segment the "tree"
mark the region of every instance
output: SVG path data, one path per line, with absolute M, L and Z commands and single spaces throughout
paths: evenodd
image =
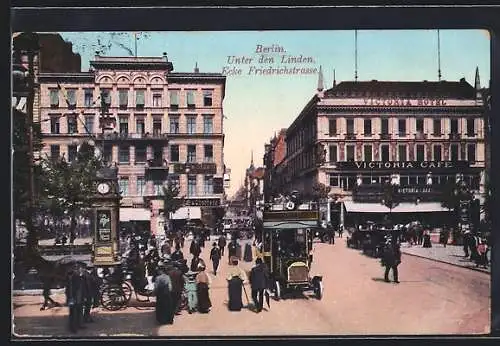
M 56 159 L 43 158 L 42 166 L 43 168 L 42 174 L 43 178 L 42 189 L 44 193 L 40 197 L 39 212 L 45 215 L 49 215 L 55 222 L 60 222 L 67 219 L 70 223 L 69 230 L 70 239 L 74 239 L 77 223 L 77 219 L 81 216 L 85 215 L 86 211 L 92 206 L 93 199 L 95 192 L 95 185 L 96 173 L 103 165 L 102 158 L 94 156 L 94 147 L 85 141 L 81 144 L 76 157 L 72 162 L 67 162 L 63 156 Z
M 383 183 L 382 188 L 383 195 L 382 204 L 388 208 L 389 208 L 389 214 L 386 220 L 387 221 L 389 227 L 392 223 L 392 209 L 394 209 L 399 203 L 399 198 L 397 188 L 398 190 L 397 185 L 392 184 L 388 181 L 387 181 Z
M 312 188 L 312 192 L 311 197 L 314 201 L 319 202 L 319 200 L 323 199 L 327 199 L 330 191 L 331 187 L 324 184 L 323 183 L 315 182 Z
M 170 220 L 170 214 L 176 212 L 184 203 L 184 198 L 179 197 L 180 189 L 178 185 L 171 181 L 168 181 L 167 185 L 162 187 L 162 198 L 164 206 L 163 207 L 164 215 L 166 224 L 169 224 Z

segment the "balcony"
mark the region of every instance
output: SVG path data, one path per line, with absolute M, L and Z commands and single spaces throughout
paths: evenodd
M 417 132 L 415 135 L 415 139 L 420 140 L 424 140 L 428 138 L 428 135 L 422 132 Z
M 146 169 L 160 170 L 164 170 L 164 169 L 168 170 L 168 164 L 166 160 L 159 158 L 154 158 L 146 161 Z
M 126 132 L 120 133 L 116 132 L 110 133 L 98 133 L 96 138 L 103 140 L 138 140 L 136 139 L 143 140 L 166 140 L 170 134 L 157 132 L 152 133 L 152 134 L 148 132 L 144 133 L 132 133 Z
M 461 139 L 461 135 L 457 133 L 450 133 L 449 135 L 449 139 L 452 140 L 459 140 Z
M 345 134 L 345 139 L 350 140 L 355 140 L 356 138 L 356 134 L 352 133 L 349 133 Z
M 380 139 L 384 140 L 388 140 L 391 139 L 391 135 L 388 133 L 381 133 L 380 135 Z

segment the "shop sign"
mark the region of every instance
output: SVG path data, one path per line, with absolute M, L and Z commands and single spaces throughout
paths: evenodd
M 395 98 L 380 98 L 364 98 L 364 105 L 371 106 L 381 106 L 404 107 L 409 107 L 413 106 L 420 107 L 441 107 L 447 105 L 447 100 L 443 98 L 421 98 L 417 99 Z
M 216 174 L 216 164 L 214 163 L 177 163 L 175 164 L 174 165 L 174 173 L 179 174 L 189 173 L 190 174 Z
M 209 207 L 213 207 L 220 206 L 220 199 L 186 199 L 184 204 L 186 205 L 184 206 L 190 206 Z
M 347 161 L 345 162 L 338 162 L 337 165 L 340 169 L 371 170 L 386 169 L 424 169 L 428 170 L 431 169 L 454 169 L 459 168 L 461 169 L 469 167 L 469 161 Z

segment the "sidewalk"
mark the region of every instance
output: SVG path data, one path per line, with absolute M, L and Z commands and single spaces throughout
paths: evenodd
M 463 246 L 449 245 L 445 248 L 440 244 L 432 244 L 432 248 L 424 248 L 420 245 L 415 245 L 410 247 L 407 243 L 403 243 L 401 247 L 401 252 L 405 254 L 425 258 L 432 260 L 479 271 L 487 273 L 491 273 L 491 268 L 477 267 L 475 263 L 464 257 Z M 488 255 L 490 261 L 491 251 Z

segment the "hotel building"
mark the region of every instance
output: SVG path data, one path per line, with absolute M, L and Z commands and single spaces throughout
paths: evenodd
M 94 138 L 106 161 L 117 166 L 122 197 L 120 212 L 120 222 L 134 221 L 141 222 L 155 234 L 163 232 L 164 218 L 163 214 L 162 187 L 169 181 L 178 184 L 181 196 L 185 198 L 185 205 L 170 217 L 174 219 L 209 219 L 214 207 L 220 206 L 224 196 L 223 182 L 225 171 L 223 155 L 224 140 L 223 123 L 223 105 L 226 77 L 218 73 L 201 73 L 197 68 L 191 73 L 173 72 L 173 66 L 164 53 L 164 57 L 109 57 L 97 56 L 90 63 L 90 72 L 60 73 L 43 73 L 39 74 L 40 88 L 40 113 L 45 154 L 53 158 L 63 155 L 69 161 L 74 160 L 80 143 L 85 139 Z M 101 94 L 113 122 L 112 128 L 100 128 L 101 106 Z
M 474 87 L 464 79 L 457 82 L 444 81 L 400 82 L 367 81 L 342 82 L 325 91 L 319 82 L 318 90 L 286 132 L 287 190 L 295 189 L 310 194 L 315 181 L 331 187 L 324 218 L 333 223 L 349 224 L 364 218 L 374 220 L 391 211 L 404 219 L 414 218 L 417 212 L 429 223 L 439 222 L 438 218 L 450 214 L 441 205 L 442 193 L 447 182 L 463 178 L 481 204 L 484 198 L 485 142 L 484 109 L 480 91 L 478 70 Z M 381 184 L 387 181 L 399 186 L 400 203 L 392 211 L 382 204 Z

